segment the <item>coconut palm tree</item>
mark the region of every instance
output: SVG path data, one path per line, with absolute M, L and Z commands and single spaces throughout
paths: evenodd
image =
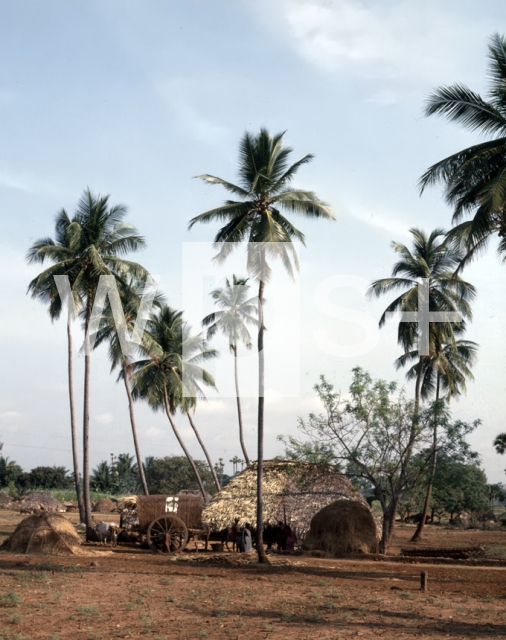
M 424 280 L 428 281 L 428 305 L 430 311 L 445 312 L 460 312 L 463 318 L 471 318 L 472 312 L 470 302 L 476 295 L 474 287 L 454 273 L 462 257 L 462 252 L 447 244 L 445 232 L 438 228 L 428 235 L 418 229 L 410 229 L 413 239 L 413 249 L 393 241 L 392 245 L 400 260 L 394 264 L 391 277 L 373 282 L 368 294 L 377 297 L 399 290 L 405 290 L 390 303 L 380 319 L 379 326 L 384 326 L 388 312 L 406 311 L 411 312 L 418 311 L 419 288 Z M 406 354 L 415 349 L 418 360 L 418 367 L 416 371 L 415 398 L 410 440 L 410 445 L 407 451 L 401 471 L 404 476 L 408 474 L 413 448 L 419 429 L 419 414 L 423 374 L 428 356 L 421 354 L 418 344 L 420 336 L 417 322 L 400 322 L 398 328 L 398 341 Z M 434 353 L 436 342 L 453 341 L 454 323 L 450 322 L 430 323 L 429 332 L 429 353 Z M 397 505 L 393 503 L 391 508 L 395 511 Z M 465 321 L 460 325 L 465 331 Z
M 131 390 L 131 378 L 134 367 L 131 353 L 123 353 L 121 342 L 111 305 L 109 304 L 104 311 L 95 339 L 94 348 L 98 347 L 104 340 L 109 342 L 108 352 L 111 363 L 111 372 L 120 367 L 120 372 L 117 380 L 123 379 L 128 401 L 129 414 L 137 462 L 137 466 L 142 487 L 145 495 L 149 495 L 149 492 L 139 446 L 135 417 L 134 402 Z M 142 297 L 145 292 L 145 285 L 130 280 L 127 287 L 120 288 L 120 296 L 125 322 L 125 328 L 130 334 L 134 331 L 140 308 Z M 158 291 L 153 294 L 153 304 L 159 308 L 164 301 L 163 295 Z M 145 332 L 141 339 L 149 342 L 150 338 L 149 333 Z
M 490 87 L 487 100 L 461 83 L 437 88 L 429 97 L 425 111 L 426 115 L 440 115 L 470 130 L 479 132 L 488 138 L 486 141 L 472 145 L 436 163 L 427 170 L 420 180 L 421 192 L 429 185 L 439 183 L 443 184 L 446 201 L 453 207 L 453 221 L 455 226 L 450 235 L 463 245 L 466 251 L 461 267 L 487 245 L 491 237 L 497 234 L 500 239 L 498 250 L 506 258 L 506 38 L 495 33 L 490 40 L 488 58 Z M 461 221 L 467 214 L 472 214 L 472 220 Z
M 374 281 L 368 293 L 372 296 L 378 297 L 400 290 L 405 290 L 390 303 L 380 318 L 379 327 L 384 326 L 388 313 L 400 311 L 418 311 L 418 289 L 424 279 L 428 280 L 429 290 L 429 311 L 460 312 L 464 318 L 472 318 L 470 302 L 476 295 L 476 288 L 454 273 L 463 256 L 461 251 L 448 245 L 444 230 L 436 229 L 428 235 L 419 229 L 410 229 L 413 239 L 413 249 L 394 241 L 391 245 L 400 258 L 394 265 L 391 277 Z M 409 354 L 414 348 L 419 338 L 418 324 L 414 322 L 400 322 L 398 328 L 398 343 L 403 347 L 405 354 Z M 434 354 L 437 342 L 453 341 L 454 323 L 450 322 L 430 323 L 429 340 L 429 348 Z M 419 364 L 416 377 L 415 394 L 415 419 L 419 409 L 425 360 L 428 356 L 420 355 L 416 349 Z M 465 321 L 461 325 L 465 330 Z
M 499 433 L 494 440 L 493 445 L 495 448 L 497 453 L 501 454 L 502 456 L 506 451 L 506 433 Z
M 91 356 L 90 326 L 94 297 L 99 284 L 100 276 L 113 276 L 120 286 L 127 287 L 127 278 L 146 279 L 149 273 L 139 264 L 125 260 L 122 256 L 131 251 L 137 251 L 145 246 L 144 238 L 139 235 L 133 226 L 123 222 L 127 212 L 125 205 L 108 206 L 109 196 L 94 195 L 88 188 L 78 203 L 76 211 L 71 221 L 73 226 L 72 239 L 72 254 L 53 253 L 54 245 L 51 239 L 44 239 L 35 244 L 33 250 L 29 255 L 54 256 L 53 264 L 30 283 L 29 290 L 49 290 L 55 275 L 68 275 L 71 289 L 83 302 L 83 307 L 85 338 L 85 363 L 83 411 L 83 495 L 85 516 L 84 521 L 90 531 L 93 526 L 91 513 L 90 490 L 89 446 Z
M 279 258 L 290 276 L 298 269 L 297 255 L 292 240 L 297 240 L 304 244 L 304 234 L 294 226 L 282 212 L 296 214 L 309 218 L 336 219 L 329 207 L 312 192 L 291 187 L 292 181 L 300 167 L 313 159 L 312 155 L 308 154 L 292 165 L 287 164 L 292 148 L 283 146 L 283 132 L 272 137 L 267 130 L 261 129 L 256 136 L 246 132 L 239 145 L 239 185 L 208 174 L 197 176 L 208 183 L 221 185 L 236 198 L 194 217 L 189 224 L 190 229 L 197 223 L 224 222 L 224 226 L 217 233 L 214 240 L 218 253 L 215 259 L 221 263 L 226 259 L 237 245 L 244 240 L 248 241 L 247 266 L 249 274 L 259 281 L 258 308 L 258 338 L 257 343 L 259 362 L 257 508 L 257 548 L 260 562 L 267 561 L 263 546 L 263 451 L 264 405 L 264 289 L 271 272 L 268 259 Z
M 199 395 L 204 396 L 201 385 L 214 386 L 214 379 L 200 364 L 205 361 L 216 356 L 216 351 L 207 348 L 201 338 L 189 336 L 189 329 L 182 319 L 182 313 L 164 305 L 156 312 L 152 314 L 147 326 L 147 330 L 151 338 L 151 343 L 145 343 L 145 357 L 135 363 L 135 373 L 132 379 L 132 387 L 133 397 L 147 400 L 153 411 L 164 410 L 179 443 L 191 465 L 203 496 L 206 500 L 206 492 L 196 465 L 185 444 L 173 418 L 178 408 L 183 408 L 188 414 L 192 399 Z
M 239 438 L 246 464 L 251 464 L 244 442 L 243 427 L 238 374 L 238 347 L 241 342 L 250 350 L 252 346 L 252 340 L 246 324 L 257 324 L 256 316 L 258 308 L 258 297 L 249 297 L 249 291 L 248 278 L 237 278 L 234 273 L 231 283 L 227 277 L 225 287 L 218 288 L 211 292 L 211 296 L 219 310 L 206 316 L 203 320 L 203 325 L 208 327 L 207 338 L 211 338 L 219 331 L 225 335 L 229 342 L 229 348 L 234 357 L 234 375 L 239 428 Z
M 431 451 L 431 466 L 421 519 L 411 540 L 416 543 L 421 537 L 424 529 L 437 467 L 438 447 L 438 434 L 440 403 L 440 390 L 446 394 L 444 400 L 449 403 L 452 398 L 460 395 L 466 391 L 466 381 L 474 378 L 471 368 L 476 359 L 478 345 L 474 342 L 462 339 L 453 339 L 441 342 L 438 338 L 436 329 L 434 351 L 422 363 L 423 367 L 421 391 L 421 396 L 424 400 L 435 392 L 433 439 Z M 407 372 L 406 376 L 408 380 L 417 379 L 420 364 L 417 350 L 402 355 L 396 362 L 397 369 L 403 366 L 410 360 L 418 361 Z M 458 325 L 454 325 L 454 333 L 461 333 L 463 329 Z
M 73 276 L 69 261 L 75 259 L 77 248 L 76 238 L 79 231 L 79 226 L 71 220 L 63 208 L 56 216 L 55 225 L 55 239 L 49 238 L 44 238 L 34 243 L 30 248 L 27 255 L 28 263 L 43 263 L 47 261 L 60 266 L 61 276 L 64 271 L 68 271 L 65 275 Z M 68 310 L 67 317 L 68 391 L 69 395 L 71 438 L 75 488 L 81 522 L 85 521 L 85 512 L 79 470 L 75 409 L 73 375 L 73 347 L 72 324 L 74 317 L 73 311 L 81 309 L 82 303 L 79 293 L 75 287 L 71 287 L 72 300 L 67 301 Z M 43 278 L 39 276 L 30 283 L 28 289 L 32 296 L 49 305 L 48 311 L 52 322 L 60 317 L 63 307 L 63 301 L 60 297 L 54 277 Z

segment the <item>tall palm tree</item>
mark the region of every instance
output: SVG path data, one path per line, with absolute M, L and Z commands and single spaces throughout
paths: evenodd
M 215 246 L 219 251 L 215 259 L 222 263 L 238 244 L 244 240 L 248 241 L 247 266 L 249 274 L 259 281 L 258 308 L 258 338 L 257 343 L 259 362 L 257 481 L 257 548 L 260 562 L 267 561 L 263 545 L 263 442 L 264 420 L 264 289 L 271 272 L 267 259 L 279 258 L 290 276 L 298 266 L 297 256 L 292 242 L 295 238 L 304 244 L 304 234 L 293 225 L 281 212 L 292 213 L 311 218 L 336 219 L 329 207 L 312 192 L 291 188 L 291 183 L 299 168 L 313 159 L 312 155 L 308 154 L 292 165 L 287 164 L 292 148 L 283 146 L 283 132 L 272 137 L 267 130 L 261 129 L 256 136 L 246 132 L 239 144 L 239 185 L 208 174 L 197 176 L 208 183 L 221 185 L 238 200 L 228 200 L 222 205 L 194 217 L 189 224 L 190 229 L 197 223 L 225 222 L 214 238 Z
M 71 221 L 66 211 L 62 209 L 56 216 L 55 223 L 55 239 L 49 238 L 44 238 L 34 243 L 30 248 L 27 255 L 28 263 L 39 263 L 43 264 L 47 261 L 61 266 L 65 271 L 70 260 L 75 258 L 78 247 L 76 239 L 80 227 Z M 67 300 L 68 311 L 67 316 L 68 391 L 69 395 L 71 438 L 75 488 L 81 522 L 85 521 L 85 512 L 79 470 L 73 376 L 73 348 L 72 321 L 74 317 L 73 310 L 79 310 L 83 303 L 77 290 L 71 287 L 71 294 L 74 300 Z M 64 306 L 54 278 L 44 278 L 39 277 L 31 281 L 28 288 L 34 298 L 38 298 L 49 305 L 48 311 L 52 321 L 59 318 Z
M 388 312 L 406 311 L 411 312 L 418 311 L 418 293 L 423 280 L 428 280 L 429 290 L 428 296 L 429 310 L 441 312 L 460 312 L 463 318 L 472 318 L 470 302 L 476 295 L 475 288 L 454 273 L 462 258 L 462 252 L 446 243 L 445 232 L 438 228 L 428 235 L 418 229 L 410 229 L 413 239 L 413 249 L 393 241 L 392 245 L 400 260 L 394 264 L 391 277 L 373 282 L 368 294 L 377 297 L 399 290 L 405 290 L 390 303 L 380 318 L 379 327 L 384 326 Z M 415 399 L 410 443 L 401 472 L 407 475 L 418 427 L 421 392 L 425 363 L 429 356 L 420 354 L 418 345 L 420 334 L 417 322 L 400 322 L 398 328 L 398 341 L 406 354 L 415 349 L 418 362 L 416 372 Z M 453 341 L 454 323 L 450 322 L 430 323 L 429 336 L 429 353 L 434 352 L 437 341 Z M 397 507 L 393 501 L 391 508 L 394 513 Z M 465 321 L 460 326 L 465 330 Z
M 461 267 L 487 245 L 491 237 L 497 234 L 500 238 L 499 251 L 506 258 L 506 38 L 495 33 L 490 40 L 488 56 L 490 88 L 486 100 L 463 84 L 439 87 L 429 96 L 425 111 L 426 115 L 440 115 L 472 131 L 477 131 L 490 139 L 466 148 L 436 163 L 427 170 L 420 180 L 421 191 L 431 184 L 443 183 L 446 201 L 452 206 L 454 227 L 449 234 L 467 249 Z M 472 220 L 461 221 L 467 214 L 472 214 Z
M 200 364 L 216 355 L 216 351 L 207 349 L 202 340 L 193 339 L 193 344 L 189 344 L 187 353 L 185 346 L 188 329 L 182 319 L 182 313 L 164 305 L 157 312 L 152 314 L 147 326 L 147 330 L 152 340 L 146 347 L 145 357 L 135 363 L 136 371 L 132 379 L 132 390 L 134 398 L 146 399 L 153 410 L 164 410 L 171 425 L 172 429 L 192 468 L 199 485 L 202 495 L 206 500 L 206 492 L 196 465 L 183 440 L 174 420 L 177 409 L 183 407 L 189 415 L 190 402 L 197 394 L 204 395 L 199 382 L 205 385 L 214 386 L 214 379 Z M 189 357 L 185 362 L 183 355 L 189 353 Z M 201 348 L 195 347 L 198 341 Z
M 142 487 L 145 495 L 150 495 L 147 483 L 138 440 L 133 397 L 131 390 L 131 378 L 134 368 L 132 356 L 123 352 L 119 335 L 111 305 L 109 304 L 104 311 L 95 339 L 94 348 L 98 347 L 104 341 L 110 342 L 108 351 L 112 371 L 119 367 L 120 371 L 118 378 L 123 380 L 128 400 L 129 414 L 137 462 L 137 466 Z M 142 297 L 145 291 L 145 285 L 129 279 L 128 286 L 120 288 L 120 298 L 124 314 L 126 329 L 130 333 L 134 331 L 139 312 Z M 153 296 L 153 304 L 159 308 L 165 299 L 160 292 L 156 292 Z M 149 334 L 145 332 L 142 338 L 145 342 L 150 340 Z
M 211 338 L 219 331 L 227 337 L 230 350 L 234 357 L 234 375 L 239 428 L 239 438 L 246 464 L 250 464 L 249 458 L 244 441 L 241 405 L 239 388 L 238 367 L 238 346 L 241 341 L 250 350 L 252 346 L 252 340 L 246 324 L 257 324 L 256 316 L 258 308 L 258 298 L 249 296 L 248 278 L 237 278 L 234 273 L 231 283 L 227 277 L 225 287 L 215 289 L 211 294 L 219 310 L 206 316 L 203 320 L 203 325 L 208 327 L 207 338 Z
M 413 249 L 394 241 L 391 245 L 400 258 L 394 265 L 391 277 L 374 281 L 369 290 L 369 295 L 378 297 L 400 290 L 405 290 L 390 303 L 380 318 L 379 327 L 384 326 L 388 313 L 400 311 L 418 311 L 418 290 L 423 278 L 429 281 L 429 311 L 460 312 L 464 318 L 472 318 L 470 302 L 476 295 L 476 288 L 454 273 L 462 258 L 462 252 L 448 245 L 444 231 L 440 229 L 433 230 L 429 235 L 418 229 L 410 229 L 413 239 Z M 400 322 L 398 328 L 398 342 L 403 348 L 406 355 L 413 350 L 419 339 L 418 323 L 414 322 Z M 448 322 L 431 323 L 429 334 L 429 348 L 434 353 L 436 341 L 453 340 L 454 323 Z M 429 357 L 416 352 L 420 365 L 417 369 L 415 392 L 415 415 L 419 408 L 425 359 Z M 466 323 L 461 324 L 463 330 Z
M 68 275 L 71 290 L 83 300 L 83 307 L 85 338 L 85 361 L 83 415 L 83 495 L 85 516 L 84 521 L 89 531 L 93 527 L 90 497 L 89 439 L 90 407 L 90 384 L 91 362 L 90 324 L 95 294 L 99 284 L 100 276 L 113 276 L 120 286 L 127 286 L 126 278 L 146 279 L 148 275 L 147 271 L 137 263 L 125 260 L 122 256 L 131 251 L 137 251 L 145 246 L 144 238 L 139 235 L 133 226 L 123 222 L 127 212 L 125 205 L 108 206 L 109 196 L 94 195 L 88 188 L 79 201 L 72 222 L 73 227 L 72 254 L 52 253 L 54 245 L 51 239 L 43 239 L 34 246 L 33 255 L 54 255 L 54 264 L 43 272 L 30 283 L 30 290 L 35 289 L 47 290 L 56 275 Z
M 436 330 L 434 350 L 423 362 L 421 396 L 424 400 L 435 392 L 433 431 L 433 439 L 431 451 L 431 466 L 421 519 L 411 540 L 415 542 L 421 538 L 427 517 L 431 495 L 437 467 L 438 447 L 438 434 L 440 403 L 440 391 L 446 392 L 445 400 L 449 403 L 452 398 L 460 395 L 466 391 L 466 381 L 474 378 L 471 368 L 476 359 L 478 345 L 474 342 L 462 339 L 454 339 L 441 342 L 438 338 Z M 418 360 L 418 351 L 412 351 L 400 357 L 396 362 L 397 368 L 405 365 L 408 360 Z M 417 378 L 420 362 L 416 362 L 407 372 L 406 376 L 408 380 Z M 460 325 L 455 325 L 453 332 L 458 333 L 462 332 Z

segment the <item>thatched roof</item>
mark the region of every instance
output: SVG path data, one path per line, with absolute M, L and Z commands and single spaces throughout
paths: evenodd
M 324 507 L 340 499 L 354 500 L 366 504 L 364 498 L 354 488 L 348 478 L 331 465 L 319 465 L 286 460 L 264 461 L 264 522 L 274 525 L 279 521 L 285 521 L 295 527 L 299 536 L 303 536 L 309 529 L 312 517 Z M 253 462 L 249 467 L 229 482 L 212 500 L 203 512 L 202 521 L 218 529 L 222 529 L 232 525 L 235 518 L 239 518 L 239 522 L 242 527 L 248 522 L 254 526 L 256 522 L 256 502 L 257 464 Z
M 351 553 L 378 553 L 378 532 L 375 519 L 368 505 L 357 501 L 345 500 L 338 500 L 320 510 L 312 519 L 310 529 L 304 541 L 303 550 L 322 550 L 335 557 Z
M 79 554 L 81 541 L 73 525 L 63 516 L 53 513 L 41 513 L 27 517 L 20 522 L 10 537 L 2 544 L 2 550 L 14 553 L 25 553 L 47 555 L 66 555 Z

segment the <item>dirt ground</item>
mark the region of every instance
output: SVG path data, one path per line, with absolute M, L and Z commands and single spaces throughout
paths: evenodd
M 270 566 L 250 565 L 197 564 L 127 548 L 110 549 L 93 546 L 94 556 L 65 558 L 0 554 L 0 640 L 25 640 L 33 638 L 73 639 L 150 637 L 154 640 L 212 638 L 249 639 L 332 639 L 352 637 L 372 638 L 465 638 L 506 637 L 506 568 L 411 564 L 298 557 L 282 558 L 287 564 Z M 458 546 L 487 545 L 488 555 L 505 557 L 506 532 L 453 531 L 430 526 L 423 544 L 429 546 Z M 407 544 L 414 527 L 400 524 L 396 531 L 391 550 L 394 555 Z M 12 531 L 20 515 L 0 510 L 0 541 Z M 429 593 L 420 592 L 420 571 L 429 573 Z M 196 553 L 182 553 L 185 560 L 195 559 Z M 115 519 L 104 515 L 103 520 Z

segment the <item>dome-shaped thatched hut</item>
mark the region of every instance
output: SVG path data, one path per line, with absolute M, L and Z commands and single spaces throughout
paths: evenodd
M 322 550 L 333 556 L 340 556 L 351 553 L 378 553 L 378 531 L 374 517 L 368 505 L 360 502 L 348 500 L 338 500 L 320 510 L 312 519 L 309 531 L 303 543 L 303 550 Z
M 2 545 L 1 550 L 21 554 L 66 555 L 79 554 L 81 541 L 76 529 L 64 516 L 53 513 L 40 513 L 28 517 L 20 522 L 10 537 Z
M 346 476 L 338 471 L 335 466 L 304 463 L 287 460 L 272 460 L 264 462 L 264 522 L 274 526 L 279 521 L 286 522 L 295 527 L 299 538 L 309 530 L 312 517 L 324 507 L 338 500 L 347 500 L 356 501 L 368 507 L 363 497 L 353 486 Z M 257 463 L 252 463 L 248 468 L 234 478 L 216 495 L 203 511 L 202 521 L 220 530 L 230 526 L 237 517 L 241 526 L 256 523 L 256 506 Z

